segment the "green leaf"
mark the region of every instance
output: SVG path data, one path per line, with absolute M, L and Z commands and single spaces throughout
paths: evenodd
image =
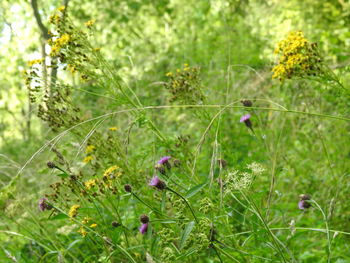
M 166 191 L 163 191 L 162 199 L 161 206 L 161 212 L 165 212 L 164 211 L 166 204 Z
M 196 186 L 195 186 L 188 191 L 185 196 L 185 198 L 189 198 L 193 196 L 199 192 L 201 190 L 207 185 L 207 182 L 200 184 Z
M 160 223 L 165 224 L 171 224 L 176 223 L 179 221 L 169 220 L 161 220 Z
M 69 244 L 66 250 L 67 251 L 72 248 L 76 243 L 77 245 L 77 243 L 82 241 L 82 239 L 78 239 L 74 241 Z
M 112 256 L 120 250 L 125 256 L 129 258 L 129 262 L 137 263 L 131 255 L 122 247 L 118 245 L 116 245 L 114 246 L 118 249 L 116 249 L 110 254 L 108 256 L 105 260 L 105 262 L 111 262 L 109 261 Z
M 51 220 L 59 220 L 68 218 L 68 215 L 61 213 L 56 215 L 53 217 L 49 219 Z
M 192 221 L 188 223 L 185 228 L 182 234 L 179 248 L 181 250 L 185 245 L 186 241 L 188 238 L 191 232 L 192 231 L 195 224 L 195 223 L 196 222 Z
M 69 175 L 65 173 L 61 173 L 63 174 L 58 174 L 56 175 L 63 178 L 67 178 Z

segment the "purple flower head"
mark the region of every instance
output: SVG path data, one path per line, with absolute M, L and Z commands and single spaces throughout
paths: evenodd
M 248 121 L 251 117 L 251 115 L 249 114 L 245 114 L 247 115 L 243 115 L 240 119 L 241 124 L 243 122 L 244 122 Z
M 52 206 L 46 202 L 49 200 L 46 198 L 42 198 L 39 201 L 38 205 L 39 209 L 39 210 L 43 211 L 47 210 L 51 210 L 52 208 Z
M 164 165 L 169 171 L 171 169 L 171 165 L 169 161 L 171 158 L 171 156 L 165 156 L 163 157 L 157 162 L 156 169 L 162 173 L 162 174 L 166 174 L 165 173 Z
M 145 234 L 147 232 L 148 228 L 148 223 L 143 223 L 139 229 L 139 230 L 141 234 Z
M 163 183 L 162 179 L 161 181 L 158 176 L 154 176 L 151 180 L 152 181 L 148 184 L 151 186 L 153 186 L 159 189 L 160 190 L 161 190 L 165 189 L 166 185 L 164 181 Z
M 168 161 L 169 161 L 171 157 L 169 156 L 165 156 L 161 158 L 158 162 L 158 164 L 162 164 L 161 165 L 168 163 Z
M 306 194 L 302 194 L 299 196 L 300 200 L 298 203 L 298 205 L 299 209 L 303 210 L 308 208 L 312 206 L 311 205 L 308 201 L 309 200 L 312 198 L 308 195 Z
M 303 210 L 308 208 L 312 205 L 310 203 L 305 200 L 300 200 L 298 203 L 298 205 L 299 209 Z
M 245 114 L 247 115 L 242 116 L 240 119 L 241 124 L 243 121 L 247 127 L 252 130 L 253 130 L 252 125 L 251 119 L 250 121 L 251 115 L 249 114 Z

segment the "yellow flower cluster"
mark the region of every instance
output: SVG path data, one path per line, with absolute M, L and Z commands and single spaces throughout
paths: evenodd
M 58 13 L 54 13 L 56 14 L 50 16 L 49 18 L 49 22 L 52 24 L 56 24 L 57 25 L 61 21 L 61 17 L 63 17 L 66 7 L 65 6 L 61 6 L 57 9 Z
M 57 10 L 60 12 L 64 12 L 65 10 L 65 6 L 60 6 Z
M 73 75 L 75 72 L 77 72 L 77 67 L 75 65 L 69 64 L 68 63 L 68 68 Z
M 118 127 L 110 127 L 109 130 L 112 131 L 117 131 L 118 129 Z
M 83 217 L 85 218 L 81 221 L 82 223 L 82 224 L 86 225 L 87 224 L 93 219 L 88 217 Z M 97 226 L 97 224 L 96 223 L 92 223 L 90 226 L 90 228 L 96 228 Z
M 84 163 L 88 163 L 92 161 L 93 160 L 93 156 L 86 156 L 83 160 Z
M 169 72 L 165 74 L 168 78 L 168 80 L 165 84 L 165 87 L 169 90 L 172 95 L 170 99 L 171 102 L 178 101 L 185 104 L 185 103 L 190 104 L 203 102 L 204 97 L 201 91 L 201 86 L 199 74 L 199 68 L 194 67 L 190 67 L 189 64 L 185 63 L 182 68 L 176 69 L 176 72 Z
M 299 31 L 294 31 L 290 32 L 286 39 L 283 40 L 278 43 L 277 47 L 273 53 L 277 54 L 281 52 L 288 54 L 288 53 L 292 54 L 304 47 L 308 44 L 308 41 L 304 36 L 303 32 Z
M 97 179 L 91 179 L 89 180 L 84 183 L 85 187 L 89 190 L 95 186 L 97 181 L 95 180 Z
M 51 46 L 51 51 L 50 56 L 56 56 L 61 49 L 63 47 L 67 45 L 71 39 L 70 35 L 65 33 L 61 37 L 54 40 L 50 40 L 49 43 Z
M 28 65 L 31 66 L 35 65 L 36 64 L 41 64 L 43 61 L 43 59 L 38 59 L 34 60 L 28 61 Z
M 87 234 L 87 231 L 83 228 L 85 227 L 81 227 L 77 232 L 80 233 L 84 238 Z
M 83 223 L 81 224 L 85 224 L 90 223 L 88 222 L 92 219 L 88 217 L 84 217 L 84 218 L 81 222 Z
M 96 21 L 97 20 L 90 20 L 86 22 L 85 25 L 86 27 L 91 28 L 94 24 Z
M 60 15 L 56 14 L 52 15 L 49 17 L 49 22 L 52 24 L 58 24 L 61 20 L 61 19 Z
M 87 237 L 85 236 L 89 233 L 85 230 L 85 228 L 83 225 L 77 232 L 81 234 L 83 237 Z M 84 224 L 86 224 L 92 219 L 85 217 L 83 221 L 81 222 Z M 92 224 L 88 227 L 92 228 L 96 228 L 97 226 L 97 224 L 95 223 Z
M 85 150 L 85 154 L 86 152 L 88 154 L 93 152 L 96 148 L 94 145 L 88 145 Z
M 115 165 L 113 166 L 112 166 L 105 170 L 103 177 L 109 180 L 111 180 L 115 178 L 118 178 L 122 173 L 120 167 L 116 165 Z
M 299 31 L 290 32 L 286 39 L 279 42 L 276 49 L 274 53 L 280 55 L 278 63 L 272 70 L 274 74 L 273 74 L 272 78 L 277 78 L 281 81 L 292 78 L 294 76 L 302 77 L 308 75 L 315 75 L 320 71 L 320 67 L 319 62 L 321 62 L 317 49 L 317 45 L 314 43 L 310 43 L 304 36 L 303 32 Z
M 77 216 L 78 210 L 80 207 L 80 205 L 73 205 L 70 209 L 68 214 L 70 218 L 71 217 L 72 218 Z

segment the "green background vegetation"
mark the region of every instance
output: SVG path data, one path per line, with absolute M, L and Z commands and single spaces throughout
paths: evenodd
M 28 68 L 27 61 L 49 54 L 43 32 L 50 28 L 48 17 L 60 6 L 68 3 L 67 12 L 74 25 L 81 28 L 87 20 L 96 19 L 90 44 L 99 48 L 118 74 L 137 95 L 145 106 L 175 105 L 169 102 L 170 94 L 161 83 L 167 81 L 166 73 L 183 67 L 184 62 L 200 68 L 203 90 L 207 104 L 224 105 L 235 102 L 238 107 L 241 99 L 252 99 L 256 107 L 315 113 L 319 115 L 255 109 L 253 122 L 257 136 L 253 136 L 239 120 L 246 111 L 240 108 L 229 108 L 222 113 L 207 134 L 197 158 L 197 169 L 203 178 L 211 172 L 212 159 L 224 158 L 232 168 L 241 169 L 253 161 L 262 163 L 268 172 L 256 179 L 250 193 L 261 209 L 265 209 L 272 177 L 274 181 L 270 209 L 264 216 L 270 228 L 285 228 L 275 232 L 289 248 L 297 262 L 327 262 L 327 236 L 321 231 L 289 230 L 291 222 L 300 228 L 325 229 L 325 222 L 320 211 L 314 208 L 304 213 L 297 208 L 299 194 L 310 194 L 322 207 L 328 219 L 329 228 L 339 232 L 332 232 L 332 262 L 350 262 L 350 208 L 349 199 L 350 175 L 349 96 L 324 83 L 305 79 L 289 80 L 282 83 L 271 79 L 271 69 L 276 61 L 273 51 L 277 42 L 284 38 L 291 30 L 301 30 L 310 41 L 317 42 L 326 64 L 335 71 L 343 84 L 349 91 L 350 39 L 350 2 L 345 0 L 250 0 L 236 1 L 161 0 L 157 1 L 141 0 L 112 1 L 108 0 L 84 1 L 29 1 L 3 0 L 0 4 L 0 203 L 0 262 L 12 262 L 9 255 L 16 257 L 19 262 L 38 262 L 42 253 L 35 242 L 4 232 L 25 233 L 28 213 L 37 214 L 37 201 L 57 179 L 46 166 L 46 162 L 56 158 L 52 149 L 57 149 L 72 163 L 80 162 L 84 157 L 80 148 L 94 124 L 89 123 L 78 127 L 80 133 L 67 133 L 54 144 L 49 144 L 38 155 L 32 156 L 53 138 L 70 127 L 53 130 L 36 116 L 37 108 L 30 104 L 23 72 Z M 134 120 L 133 114 L 113 115 L 99 126 L 99 133 L 106 137 L 108 127 L 117 126 L 121 130 L 118 134 L 124 141 L 131 122 L 137 126 L 131 133 L 130 156 L 132 165 L 150 173 L 154 161 L 167 153 L 167 145 L 158 142 L 151 132 L 143 130 L 142 118 Z M 175 108 L 149 110 L 148 115 L 171 143 L 176 143 L 177 137 L 191 135 L 186 151 L 194 153 L 212 117 L 221 109 L 208 107 L 209 119 L 198 119 L 194 113 L 197 109 Z M 59 69 L 57 77 L 59 83 L 69 83 L 74 89 L 72 96 L 73 104 L 80 108 L 84 120 L 127 108 L 120 102 L 102 96 L 112 96 L 102 86 L 81 82 L 79 77 Z M 236 245 L 252 254 L 267 257 L 278 263 L 279 258 L 271 256 L 265 250 L 269 245 L 262 235 L 256 234 L 250 243 L 250 235 L 238 240 Z M 238 216 L 233 220 L 230 234 L 256 230 L 253 223 L 258 219 L 242 217 Z M 65 224 L 60 220 L 42 222 L 52 235 Z M 34 2 L 44 28 L 40 28 L 33 11 Z M 261 262 L 265 261 L 246 255 L 245 262 Z M 67 244 L 75 240 L 74 236 L 66 236 L 60 240 Z M 214 256 L 202 262 L 220 262 Z M 191 154 L 185 154 L 179 150 L 179 155 L 190 158 Z M 343 116 L 343 120 L 326 116 Z M 224 258 L 224 262 L 232 262 L 230 258 Z M 55 262 L 56 256 L 50 262 Z

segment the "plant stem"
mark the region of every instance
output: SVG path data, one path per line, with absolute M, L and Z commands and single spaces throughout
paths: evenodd
M 168 187 L 166 187 L 166 190 L 168 190 L 173 193 L 175 194 L 183 200 L 186 204 L 190 210 L 196 222 L 198 223 L 198 220 L 192 208 L 188 202 L 182 195 L 178 193 L 174 190 Z

